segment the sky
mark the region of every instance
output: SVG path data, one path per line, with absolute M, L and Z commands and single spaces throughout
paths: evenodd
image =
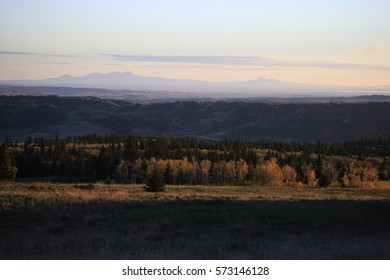
M 138 75 L 183 79 L 193 79 L 209 81 L 237 81 L 252 80 L 259 77 L 297 83 L 340 85 L 390 85 L 390 1 L 384 0 L 237 0 L 41 0 L 0 0 L 0 80 L 41 79 L 65 75 L 80 76 L 95 72 L 101 73 L 130 71 Z

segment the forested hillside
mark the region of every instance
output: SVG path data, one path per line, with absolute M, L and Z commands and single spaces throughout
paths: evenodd
M 168 184 L 215 185 L 283 185 L 317 187 L 339 186 L 348 187 L 372 187 L 379 186 L 390 179 L 390 139 L 382 139 L 334 143 L 330 144 L 321 143 L 279 142 L 255 142 L 198 140 L 187 138 L 155 138 L 108 136 L 85 135 L 77 137 L 46 139 L 27 139 L 24 144 L 8 142 L 2 145 L 2 157 L 8 157 L 4 161 L 13 163 L 2 167 L 2 170 L 17 170 L 16 178 L 36 178 L 36 180 L 67 180 L 75 182 L 136 183 L 145 183 L 147 177 L 153 172 L 157 172 L 164 177 L 164 182 Z
M 64 137 L 89 133 L 126 135 L 130 134 L 146 136 L 177 136 L 206 137 L 218 139 L 265 140 L 289 141 L 294 140 L 327 142 L 360 139 L 365 139 L 390 136 L 390 103 L 337 104 L 333 103 L 315 104 L 285 104 L 273 105 L 255 102 L 180 102 L 144 105 L 118 100 L 107 100 L 89 97 L 27 96 L 0 96 L 0 134 L 2 142 L 6 137 L 21 141 L 30 136 L 35 137 L 53 137 L 57 135 Z

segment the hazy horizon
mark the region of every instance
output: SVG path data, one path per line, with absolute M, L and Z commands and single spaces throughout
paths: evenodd
M 349 86 L 382 86 L 390 84 L 390 19 L 388 15 L 390 2 L 385 0 L 359 1 L 293 1 L 279 0 L 270 2 L 260 1 L 181 1 L 177 0 L 159 1 L 76 1 L 22 0 L 18 1 L 0 0 L 0 80 L 38 80 L 68 75 L 79 77 L 92 73 L 131 72 L 140 76 L 220 82 L 233 81 L 249 81 L 262 77 L 266 79 L 305 84 Z

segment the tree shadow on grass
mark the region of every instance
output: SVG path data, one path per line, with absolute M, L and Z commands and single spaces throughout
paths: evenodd
M 340 201 L 336 200 L 316 201 L 282 201 L 176 200 L 171 201 L 115 202 L 97 202 L 67 205 L 42 205 L 0 208 L 0 259 L 390 259 L 390 201 Z

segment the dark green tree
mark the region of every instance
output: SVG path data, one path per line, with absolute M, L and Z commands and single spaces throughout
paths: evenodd
M 0 147 L 0 181 L 7 180 L 14 180 L 16 175 L 17 169 L 17 168 L 12 166 L 12 163 L 10 153 L 6 144 L 2 144 Z
M 164 176 L 162 171 L 158 168 L 155 166 L 152 171 L 150 175 L 147 178 L 147 182 L 145 188 L 144 186 L 145 191 L 152 192 L 164 192 L 165 190 Z

